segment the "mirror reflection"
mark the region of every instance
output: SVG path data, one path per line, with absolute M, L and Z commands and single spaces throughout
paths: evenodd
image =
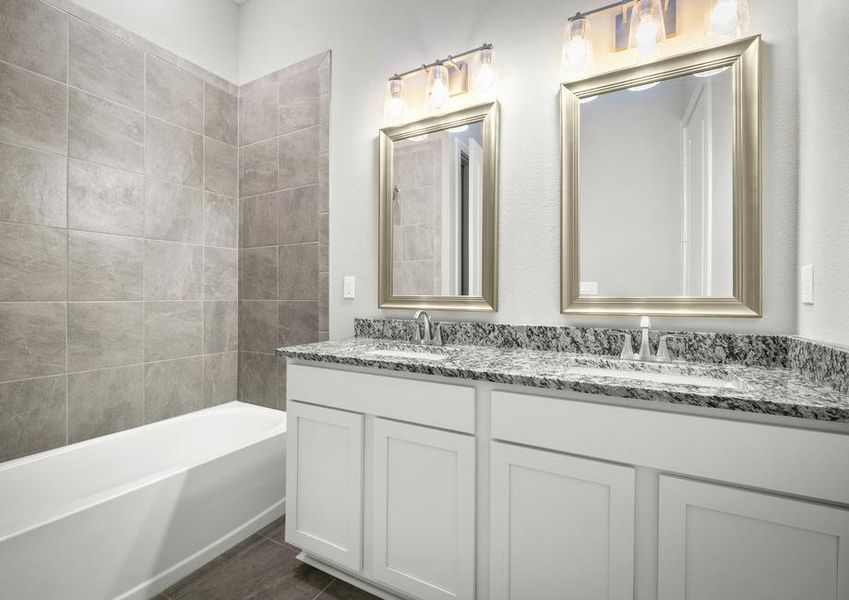
M 465 296 L 478 297 L 482 295 L 483 179 L 484 146 L 482 122 L 476 122 L 395 141 L 393 145 L 392 174 L 392 294 L 402 296 Z
M 580 232 L 580 296 L 651 297 L 731 297 L 733 293 L 733 183 L 734 115 L 732 69 L 704 72 L 583 99 L 580 108 L 580 172 L 579 210 Z

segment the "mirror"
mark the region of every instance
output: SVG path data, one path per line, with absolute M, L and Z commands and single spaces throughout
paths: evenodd
M 562 91 L 564 172 L 563 210 L 563 313 L 729 316 L 761 316 L 760 242 L 758 38 L 753 38 L 563 85 Z
M 380 264 L 380 306 L 386 308 L 466 310 L 496 310 L 495 241 L 497 133 L 497 105 L 492 103 L 398 127 L 381 130 L 380 216 L 381 224 Z

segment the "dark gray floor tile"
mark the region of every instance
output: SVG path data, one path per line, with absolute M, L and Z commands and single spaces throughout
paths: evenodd
M 336 579 L 320 594 L 316 600 L 367 600 L 379 598 L 361 589 L 340 580 Z

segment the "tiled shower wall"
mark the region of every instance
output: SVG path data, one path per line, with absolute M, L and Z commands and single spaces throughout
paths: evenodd
M 285 364 L 273 355 L 276 347 L 327 339 L 328 325 L 328 156 L 330 77 L 330 55 L 326 52 L 241 86 L 240 106 L 240 215 L 239 394 L 241 400 L 285 409 Z
M 237 196 L 238 88 L 65 0 L 1 0 L 0 5 L 0 461 L 119 430 L 237 398 L 238 342 L 238 203 Z

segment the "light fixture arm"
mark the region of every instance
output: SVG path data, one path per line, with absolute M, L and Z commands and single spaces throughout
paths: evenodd
M 423 71 L 427 71 L 434 66 L 446 64 L 456 66 L 456 60 L 487 49 L 493 49 L 492 43 L 484 43 L 484 44 L 456 55 L 449 55 L 443 59 L 438 59 L 434 61 L 395 75 L 389 79 L 402 79 Z

